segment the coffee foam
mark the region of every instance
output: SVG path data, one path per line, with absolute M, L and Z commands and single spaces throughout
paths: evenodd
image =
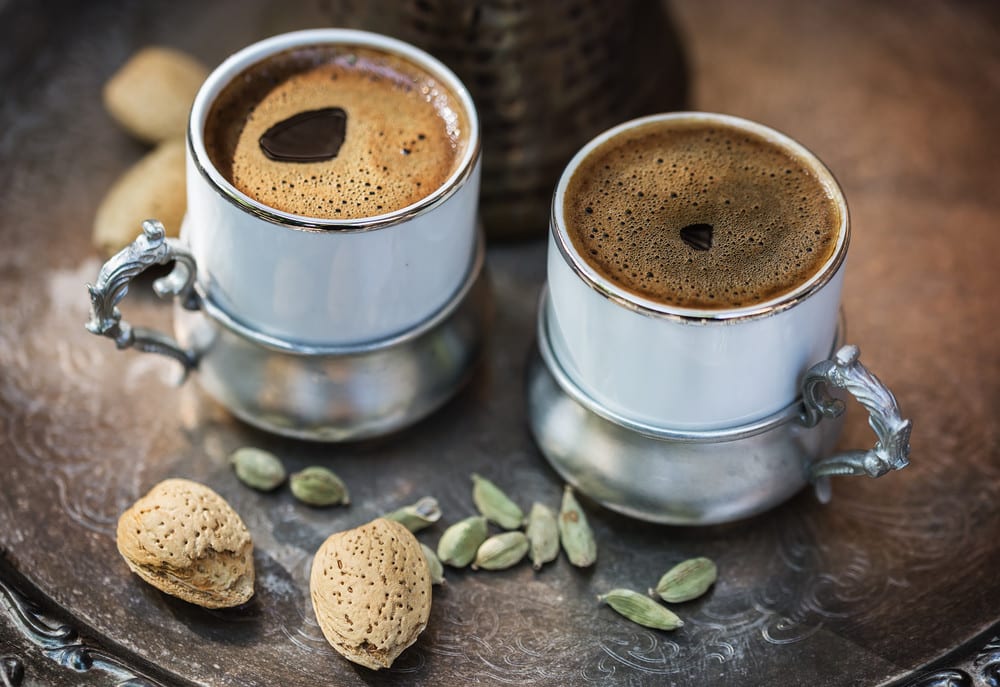
M 834 252 L 841 223 L 839 209 L 824 185 L 801 158 L 756 134 L 716 124 L 671 121 L 649 123 L 614 137 L 594 150 L 575 171 L 566 189 L 563 209 L 570 238 L 577 252 L 598 272 L 627 291 L 656 302 L 684 308 L 721 309 L 754 305 L 790 292 L 817 273 Z M 700 250 L 681 239 L 681 229 L 704 224 L 711 225 L 711 248 Z
M 206 124 L 206 147 L 216 168 L 239 190 L 271 208 L 315 218 L 356 219 L 381 215 L 411 205 L 438 189 L 453 174 L 464 151 L 467 123 L 457 98 L 428 74 L 404 59 L 368 49 L 315 47 L 275 55 L 243 73 L 218 97 Z M 270 159 L 260 147 L 260 137 L 272 126 L 302 112 L 338 107 L 347 112 L 345 141 L 334 159 L 309 162 L 289 162 Z

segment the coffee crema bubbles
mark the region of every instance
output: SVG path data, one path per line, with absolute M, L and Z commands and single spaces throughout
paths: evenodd
M 573 173 L 564 196 L 563 210 L 569 235 L 577 253 L 602 276 L 635 295 L 667 306 L 712 310 L 751 306 L 791 292 L 820 271 L 835 249 L 842 222 L 838 204 L 807 162 L 778 144 L 744 129 L 689 120 L 651 122 L 617 135 L 591 152 Z
M 204 128 L 205 146 L 212 163 L 227 180 L 246 195 L 272 208 L 312 218 L 352 220 L 386 214 L 411 205 L 439 189 L 456 170 L 466 149 L 469 122 L 459 99 L 432 75 L 403 57 L 363 47 L 319 45 L 293 49 L 271 56 L 243 71 L 222 90 L 212 105 Z

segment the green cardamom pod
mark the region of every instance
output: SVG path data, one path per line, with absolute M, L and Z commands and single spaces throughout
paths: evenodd
M 328 506 L 342 504 L 349 504 L 349 496 L 346 486 L 338 476 L 327 468 L 319 466 L 311 466 L 291 475 L 290 480 L 290 488 L 294 496 L 299 500 L 309 505 L 316 506 Z
M 425 544 L 420 543 L 423 554 L 427 562 L 430 573 L 431 581 L 432 585 L 441 585 L 445 583 L 442 564 L 433 550 Z
M 421 499 L 413 504 L 402 507 L 381 517 L 399 522 L 412 532 L 415 533 L 437 522 L 441 516 L 439 504 L 435 498 L 428 496 Z
M 578 567 L 588 567 L 596 561 L 597 552 L 595 539 L 586 517 L 575 496 L 571 487 L 567 485 L 565 488 L 558 523 L 561 543 L 571 563 Z
M 228 460 L 234 468 L 236 475 L 243 483 L 252 488 L 261 491 L 272 491 L 284 482 L 286 478 L 286 472 L 280 460 L 272 453 L 253 447 L 243 447 L 233 452 Z
M 454 524 L 445 530 L 439 541 L 437 549 L 437 556 L 443 564 L 459 568 L 467 566 L 475 557 L 479 547 L 487 539 L 488 530 L 486 518 L 481 516 L 472 516 Z
M 683 626 L 683 621 L 675 614 L 649 597 L 634 591 L 626 589 L 616 589 L 597 597 L 598 601 L 605 602 L 618 613 L 631 621 L 649 628 L 665 630 L 673 630 Z
M 701 557 L 683 561 L 672 568 L 663 575 L 654 590 L 649 593 L 658 595 L 665 601 L 673 603 L 685 602 L 699 597 L 704 594 L 717 578 L 717 568 L 714 562 L 708 558 Z
M 525 533 L 518 531 L 511 531 L 495 535 L 485 540 L 478 549 L 475 560 L 472 565 L 472 569 L 497 570 L 506 569 L 515 565 L 523 559 L 529 550 L 529 543 Z
M 533 505 L 528 518 L 528 524 L 525 532 L 530 545 L 530 555 L 534 569 L 539 570 L 544 564 L 555 560 L 559 552 L 559 535 L 557 521 L 555 516 L 551 509 L 544 505 L 536 502 Z
M 490 521 L 507 530 L 517 529 L 523 524 L 524 514 L 520 507 L 515 503 L 500 489 L 491 481 L 473 472 L 473 500 L 480 513 Z

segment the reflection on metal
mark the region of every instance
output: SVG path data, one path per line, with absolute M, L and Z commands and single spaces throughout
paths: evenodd
M 831 397 L 826 390 L 827 385 L 846 390 L 869 412 L 869 424 L 878 436 L 874 449 L 846 451 L 817 461 L 810 466 L 810 482 L 836 475 L 865 475 L 879 477 L 892 470 L 898 470 L 908 466 L 909 444 L 912 421 L 902 419 L 897 401 L 889 389 L 859 361 L 860 352 L 857 346 L 847 345 L 838 350 L 833 359 L 821 362 L 810 368 L 803 380 L 802 389 L 804 400 L 803 423 L 808 427 L 816 426 L 824 417 L 835 418 L 843 413 L 845 406 L 841 400 Z
M 925 673 L 905 683 L 905 687 L 997 687 L 1000 683 L 1000 636 L 995 636 L 976 653 L 964 660 L 959 666 L 944 668 Z
M 196 273 L 195 260 L 181 242 L 165 237 L 165 229 L 158 220 L 143 221 L 143 233 L 132 243 L 108 260 L 102 267 L 95 284 L 87 286 L 91 301 L 91 315 L 86 327 L 91 333 L 111 338 L 120 350 L 134 347 L 142 351 L 162 354 L 177 360 L 183 366 L 185 374 L 197 364 L 193 353 L 182 348 L 170 336 L 145 328 L 132 326 L 123 320 L 117 305 L 128 292 L 129 284 L 140 274 L 150 267 L 175 262 L 175 266 L 169 275 L 156 281 L 153 288 L 161 298 L 176 296 L 186 308 L 197 308 L 197 300 L 193 288 Z
M 548 341 L 548 295 L 543 295 L 538 316 L 538 354 L 531 357 L 528 373 L 528 402 L 530 423 L 540 449 L 558 473 L 582 491 L 612 509 L 640 519 L 671 524 L 715 524 L 755 515 L 786 500 L 810 481 L 818 480 L 817 489 L 821 501 L 829 500 L 825 477 L 834 474 L 853 474 L 845 466 L 871 464 L 873 477 L 906 465 L 910 422 L 900 420 L 894 397 L 857 359 L 857 347 L 843 346 L 832 360 L 813 366 L 803 385 L 809 416 L 799 400 L 781 412 L 751 424 L 722 430 L 680 431 L 642 425 L 613 414 L 583 392 L 560 365 Z M 880 436 L 874 450 L 838 454 L 828 459 L 839 434 L 842 400 L 817 396 L 821 381 L 852 392 L 871 413 L 871 423 Z
M 198 357 L 198 383 L 236 416 L 257 427 L 283 435 L 319 441 L 348 441 L 383 435 L 415 423 L 442 405 L 468 380 L 483 354 L 491 312 L 489 285 L 484 265 L 483 241 L 464 284 L 447 305 L 421 325 L 390 339 L 351 347 L 308 347 L 265 339 L 208 308 L 198 312 L 175 308 L 175 328 L 180 342 Z
M 24 673 L 23 665 L 17 657 L 11 656 L 0 657 L 0 681 L 1 679 L 4 687 L 19 687 L 23 681 Z
M 150 679 L 115 656 L 81 638 L 75 629 L 50 617 L 0 575 L 0 607 L 26 640 L 40 649 L 42 654 L 64 668 L 77 673 L 95 671 L 108 674 L 115 682 L 116 687 L 162 687 L 162 683 Z M 0 662 L 0 678 L 2 687 L 18 687 L 23 681 L 25 670 L 21 661 L 14 657 L 4 657 Z M 0 566 L 0 574 L 5 571 Z
M 460 389 L 482 356 L 492 309 L 485 266 L 485 241 L 481 238 L 464 282 L 448 303 L 419 325 L 386 339 L 353 346 L 319 346 L 279 340 L 246 327 L 194 291 L 195 262 L 183 245 L 165 238 L 161 223 L 149 220 L 143 224 L 144 234 L 102 266 L 96 285 L 89 287 L 92 306 L 88 331 L 114 339 L 120 349 L 132 347 L 169 356 L 181 362 L 186 372 L 197 367 L 199 383 L 217 400 L 246 422 L 277 434 L 320 441 L 346 441 L 382 435 L 415 423 L 443 404 Z M 175 261 L 173 272 L 153 284 L 158 295 L 179 297 L 174 319 L 177 341 L 164 334 L 128 325 L 116 307 L 133 279 L 150 266 Z

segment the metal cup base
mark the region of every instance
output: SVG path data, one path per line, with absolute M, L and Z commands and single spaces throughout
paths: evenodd
M 241 419 L 264 430 L 295 438 L 332 442 L 356 440 L 387 434 L 415 423 L 445 403 L 467 381 L 482 356 L 492 306 L 481 240 L 478 252 L 465 283 L 447 305 L 426 321 L 392 338 L 363 345 L 327 347 L 301 346 L 272 340 L 244 328 L 204 302 L 198 311 L 175 306 L 175 332 L 180 345 L 194 353 L 197 369 L 196 379 L 205 391 Z
M 538 346 L 532 352 L 527 371 L 527 397 L 530 427 L 538 446 L 553 468 L 578 490 L 612 510 L 646 521 L 682 525 L 708 525 L 738 520 L 766 511 L 791 497 L 808 483 L 809 465 L 832 452 L 842 426 L 842 417 L 828 419 L 809 428 L 802 423 L 802 403 L 797 401 L 779 413 L 748 425 L 712 431 L 676 431 L 638 426 L 613 416 L 588 396 L 565 374 L 552 352 L 547 333 L 545 295 L 539 311 Z

